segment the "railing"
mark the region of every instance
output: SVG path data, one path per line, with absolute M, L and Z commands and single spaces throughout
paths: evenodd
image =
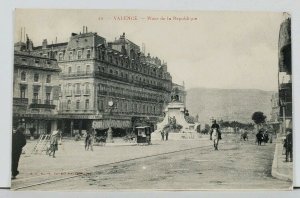
M 70 90 L 66 90 L 65 93 L 66 96 L 72 96 L 72 91 Z
M 41 100 L 42 99 L 32 99 L 32 102 L 29 107 L 32 108 L 40 108 L 51 109 L 55 109 L 56 105 L 53 105 L 53 101 L 51 100 L 44 100 L 44 102 L 42 105 Z
M 45 99 L 44 104 L 53 105 L 53 100 L 46 100 Z
M 94 76 L 94 72 L 88 71 L 80 71 L 78 72 L 64 73 L 59 74 L 63 77 L 74 77 L 89 76 Z
M 24 105 L 24 106 L 28 105 L 28 98 L 13 98 L 13 105 Z
M 41 99 L 32 99 L 32 104 L 41 104 Z
M 81 92 L 83 91 L 79 90 L 75 90 L 74 93 L 74 95 L 81 95 Z
M 16 54 L 15 57 L 14 64 L 17 65 L 24 65 L 30 67 L 37 67 L 43 69 L 41 68 L 51 69 L 60 70 L 56 61 L 55 60 L 51 60 L 44 58 L 40 57 L 38 58 L 39 60 L 40 61 L 36 62 L 36 57 L 24 57 L 21 55 Z M 25 60 L 22 60 L 23 59 Z
M 82 91 L 83 95 L 90 95 L 91 94 L 91 90 L 89 89 L 84 90 Z
M 96 111 L 92 109 L 61 109 L 60 112 L 63 113 L 83 113 L 92 114 L 96 113 Z

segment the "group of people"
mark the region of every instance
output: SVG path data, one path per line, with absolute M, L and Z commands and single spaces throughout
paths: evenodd
M 23 147 L 26 145 L 25 128 L 26 127 L 21 126 L 14 130 L 13 129 L 12 138 L 12 154 L 11 177 L 12 179 L 16 179 L 16 177 L 19 173 L 18 168 L 20 157 L 21 156 Z M 46 153 L 54 158 L 55 158 L 55 153 L 58 149 L 58 146 L 59 138 L 61 138 L 61 135 L 60 130 L 57 130 L 53 131 L 50 137 L 50 143 Z
M 270 139 L 269 134 L 270 133 L 266 130 L 262 129 L 260 129 L 256 135 L 256 140 L 259 146 L 260 145 L 264 142 L 264 143 L 268 143 L 269 139 Z
M 160 140 L 164 141 L 168 141 L 169 132 L 167 130 L 163 130 L 162 129 L 161 134 L 162 139 Z

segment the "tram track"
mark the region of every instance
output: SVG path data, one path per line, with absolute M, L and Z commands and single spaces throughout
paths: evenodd
M 11 189 L 13 190 L 22 190 L 27 189 L 33 187 L 39 186 L 52 183 L 71 179 L 86 175 L 87 172 L 94 172 L 99 171 L 98 168 L 114 165 L 127 162 L 131 162 L 143 159 L 147 159 L 148 158 L 161 156 L 171 154 L 189 151 L 204 148 L 212 148 L 212 145 L 207 145 L 205 146 L 199 146 L 191 148 L 186 149 L 182 149 L 168 152 L 161 153 L 150 155 L 122 160 L 114 162 L 96 165 L 86 168 L 81 168 L 73 170 L 65 171 L 63 172 L 68 173 L 77 173 L 71 175 L 54 179 L 46 180 L 47 181 L 38 182 L 14 188 Z M 39 178 L 39 176 L 35 176 L 37 177 L 25 178 L 22 180 L 29 180 L 35 178 Z M 41 175 L 40 178 L 44 177 L 46 175 Z M 93 169 L 97 169 L 98 170 L 90 171 Z

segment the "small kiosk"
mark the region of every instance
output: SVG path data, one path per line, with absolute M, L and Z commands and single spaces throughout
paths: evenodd
M 137 144 L 140 145 L 150 145 L 151 143 L 151 127 L 149 126 L 140 126 L 135 128 L 135 132 L 137 139 Z

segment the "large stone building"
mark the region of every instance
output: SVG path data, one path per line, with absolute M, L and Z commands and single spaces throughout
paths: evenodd
M 282 131 L 285 132 L 287 128 L 292 128 L 292 76 L 291 41 L 291 19 L 288 15 L 285 20 L 281 24 L 279 35 L 279 41 L 278 45 L 279 55 L 279 75 L 278 73 L 279 81 L 279 103 L 280 111 L 279 116 L 281 123 Z
M 57 128 L 58 100 L 59 99 L 58 80 L 60 69 L 55 59 L 47 58 L 37 55 L 32 54 L 32 42 L 27 38 L 26 42 L 21 41 L 15 44 L 14 59 L 14 70 L 13 93 L 13 124 L 15 128 L 20 124 L 25 126 L 27 135 L 31 131 L 35 133 L 48 133 Z
M 172 80 L 171 76 L 167 70 L 167 64 L 156 57 L 152 57 L 141 52 L 140 47 L 126 38 L 124 32 L 119 38 L 112 42 L 107 42 L 105 38 L 101 37 L 97 33 L 89 32 L 84 28 L 81 34 L 72 33 L 69 42 L 48 44 L 46 38 L 41 45 L 43 46 L 33 47 L 33 53 L 39 56 L 50 58 L 48 60 L 56 59 L 61 70 L 59 83 L 60 89 L 59 120 L 58 127 L 62 129 L 65 134 L 71 134 L 88 130 L 92 127 L 100 131 L 112 127 L 115 133 L 122 133 L 141 122 L 153 124 L 163 115 L 163 109 L 170 100 L 170 96 L 172 89 Z

